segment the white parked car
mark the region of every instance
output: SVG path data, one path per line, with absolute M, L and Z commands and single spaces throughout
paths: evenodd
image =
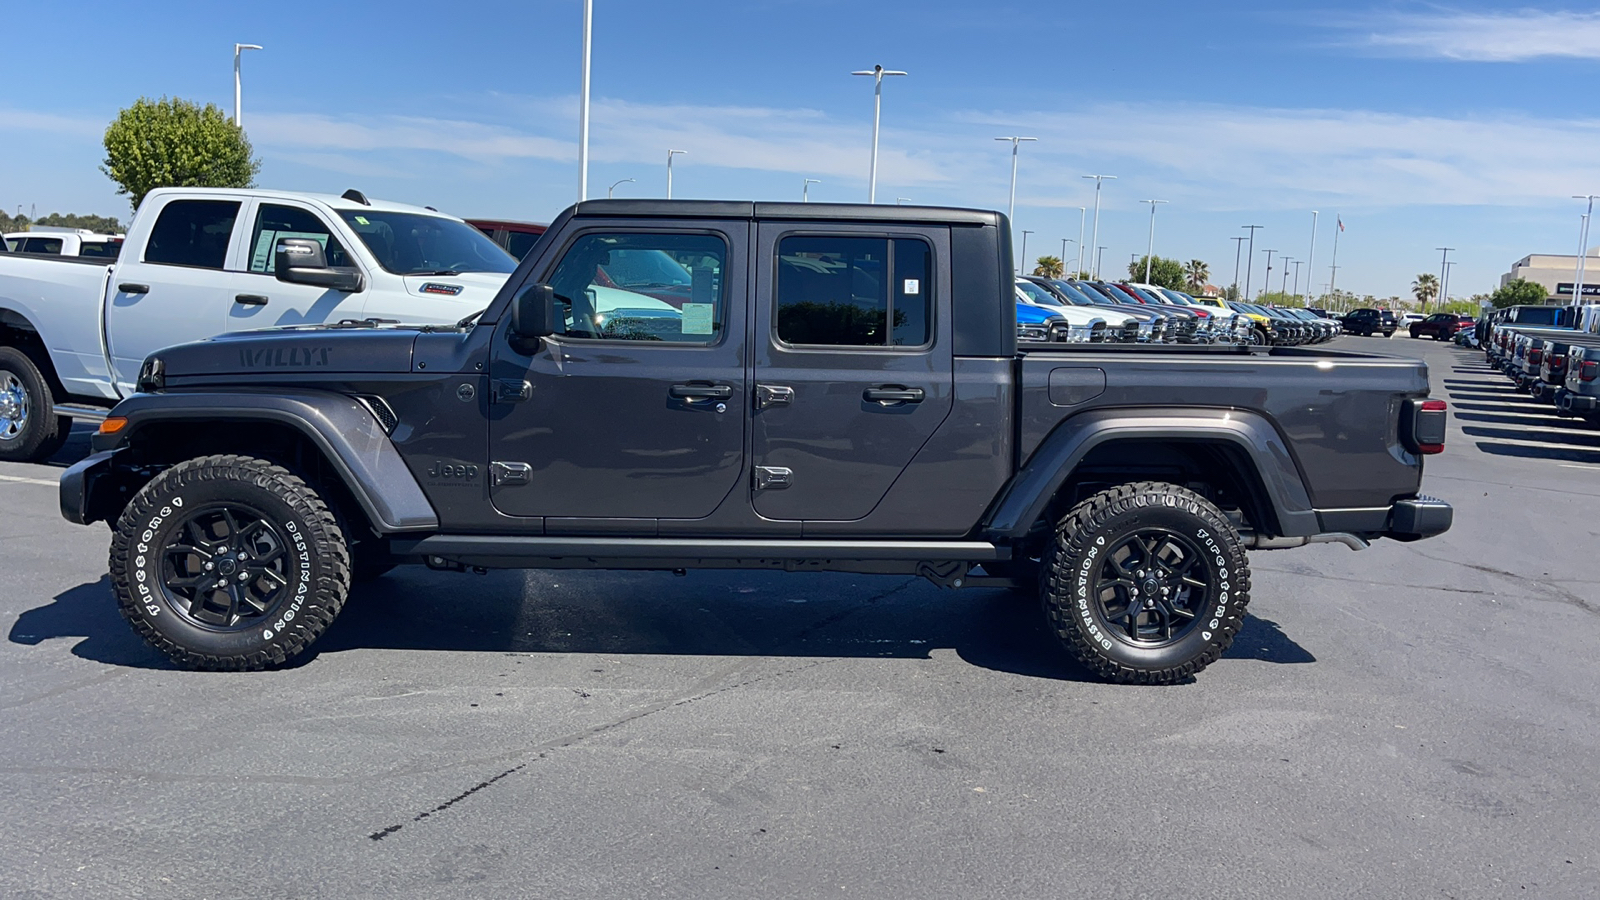
M 104 259 L 117 258 L 126 236 L 117 234 L 100 234 L 90 230 L 45 226 L 32 226 L 29 231 L 7 233 L 0 237 L 8 252 L 62 256 L 80 256 Z

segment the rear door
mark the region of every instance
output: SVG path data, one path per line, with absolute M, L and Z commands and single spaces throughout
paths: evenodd
M 749 392 L 746 362 L 748 221 L 740 220 L 596 221 L 564 236 L 564 245 L 540 264 L 534 279 L 552 285 L 564 320 L 564 331 L 529 348 L 509 338 L 503 321 L 496 335 L 491 365 L 490 490 L 495 509 L 510 517 L 543 517 L 547 531 L 654 534 L 656 519 L 697 519 L 710 515 L 746 478 L 745 421 Z
M 949 232 L 944 227 L 870 226 L 774 221 L 758 225 L 756 294 L 754 300 L 755 385 L 752 440 L 754 508 L 764 517 L 783 520 L 852 521 L 868 515 L 950 412 L 952 371 L 948 317 L 936 314 L 948 280 Z
M 162 206 L 136 259 L 132 253 L 121 255 L 114 271 L 107 311 L 108 336 L 117 382 L 129 391 L 145 356 L 164 347 L 208 338 L 226 331 L 233 275 L 226 271 L 230 245 L 243 224 L 240 220 L 240 199 L 220 198 L 173 198 Z
M 306 238 L 322 244 L 329 267 L 361 267 L 371 285 L 373 277 L 346 249 L 319 212 L 304 204 L 288 201 L 261 201 L 251 204 L 250 223 L 243 248 L 242 271 L 232 279 L 233 293 L 228 296 L 227 330 L 235 331 L 274 326 L 327 323 L 361 318 L 368 293 L 348 293 L 315 286 L 278 281 L 274 274 L 274 251 L 279 238 Z

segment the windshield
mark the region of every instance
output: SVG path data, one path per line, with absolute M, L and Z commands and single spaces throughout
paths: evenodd
M 1071 301 L 1078 305 L 1096 305 L 1095 301 L 1074 285 L 1064 280 L 1052 280 L 1052 284 Z
M 1544 325 L 1556 324 L 1559 307 L 1520 307 L 1514 311 L 1514 321 L 1520 323 Z
M 1188 296 L 1172 290 L 1163 288 L 1156 288 L 1167 300 L 1174 304 L 1182 306 L 1192 306 L 1197 304 Z
M 518 261 L 479 231 L 462 222 L 438 216 L 367 210 L 341 210 L 340 215 L 356 233 L 384 270 L 397 275 L 437 275 L 467 272 L 512 273 Z
M 1062 305 L 1060 300 L 1048 291 L 1035 283 L 1024 279 L 1017 279 L 1016 286 L 1018 293 L 1026 297 L 1027 301 L 1031 302 L 1037 305 L 1050 306 L 1058 306 Z

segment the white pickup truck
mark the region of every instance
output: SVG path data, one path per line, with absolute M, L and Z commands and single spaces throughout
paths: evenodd
M 340 196 L 259 190 L 168 188 L 151 191 L 140 206 L 118 259 L 0 253 L 0 460 L 38 460 L 52 455 L 66 439 L 72 417 L 99 418 L 122 397 L 133 392 L 141 364 L 155 350 L 232 331 L 375 318 L 415 323 L 453 322 L 487 306 L 518 261 L 464 221 L 425 208 L 372 201 L 353 189 Z

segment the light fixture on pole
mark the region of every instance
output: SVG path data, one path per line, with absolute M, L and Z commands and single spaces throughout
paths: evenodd
M 874 108 L 871 155 L 869 174 L 869 203 L 875 203 L 876 174 L 877 170 L 881 108 L 881 90 L 883 78 L 887 76 L 906 76 L 908 72 L 884 69 L 881 65 L 875 65 L 872 70 L 851 72 L 852 75 L 875 77 Z
M 241 102 L 242 95 L 241 78 L 241 51 L 246 50 L 260 50 L 264 48 L 260 45 L 236 43 L 234 53 L 234 78 L 235 82 L 234 103 L 234 125 L 242 129 Z
M 1035 232 L 1031 230 L 1021 230 L 1022 239 L 1021 242 L 1020 259 L 1017 271 L 1020 275 L 1025 271 L 1026 259 L 1026 252 L 1027 236 Z
M 1147 251 L 1144 283 L 1150 283 L 1150 279 L 1153 250 L 1153 240 L 1156 209 L 1158 205 L 1169 201 L 1151 199 L 1139 201 L 1150 204 L 1151 214 L 1149 233 L 1149 239 Z
M 1240 228 L 1249 231 L 1249 240 L 1246 255 L 1246 279 L 1242 299 L 1249 300 L 1252 280 L 1253 264 L 1253 240 L 1255 231 L 1265 227 L 1257 225 L 1247 225 Z
M 1010 200 L 1008 208 L 1008 219 L 1014 219 L 1018 158 L 1018 150 L 1020 142 L 1037 141 L 1036 137 L 1007 136 L 1009 137 L 996 137 L 995 141 L 1008 141 L 1012 143 L 1011 164 Z
M 813 183 L 821 183 L 821 181 L 817 179 L 806 178 L 803 182 L 802 199 L 802 203 L 809 203 L 808 197 L 809 185 Z
M 1274 249 L 1263 250 L 1267 257 L 1267 266 L 1265 274 L 1261 293 L 1263 294 L 1268 292 L 1270 288 L 1270 274 L 1272 270 L 1272 255 L 1278 252 Z
M 1577 260 L 1572 305 L 1576 307 L 1582 304 L 1582 296 L 1585 276 L 1589 227 L 1592 220 L 1593 202 L 1598 195 L 1574 195 L 1573 199 L 1584 199 L 1587 203 L 1586 212 L 1582 218 L 1580 226 L 1580 246 Z
M 581 75 L 580 92 L 578 166 L 580 170 L 579 177 L 579 201 L 587 200 L 589 141 L 591 51 L 593 0 L 584 0 L 582 23 Z
M 1442 247 L 1437 249 L 1442 251 L 1440 282 L 1440 288 L 1442 289 L 1444 279 L 1446 276 L 1448 253 L 1457 248 Z M 1426 313 L 1426 299 L 1424 298 L 1421 305 L 1421 312 Z
M 630 177 L 619 180 L 613 183 L 608 189 L 607 198 L 609 199 L 613 198 L 614 188 L 623 183 L 634 183 L 635 179 Z
M 911 198 L 897 197 L 896 205 L 902 205 L 905 203 L 910 202 Z
M 1078 248 L 1077 261 L 1077 265 L 1072 275 L 1073 278 L 1078 278 L 1083 270 L 1083 262 L 1084 244 L 1083 242 L 1086 207 L 1079 207 L 1080 213 L 1080 235 L 1076 243 Z
M 1238 279 L 1240 263 L 1240 253 L 1242 245 L 1246 238 L 1242 236 L 1237 236 L 1229 239 L 1236 243 L 1236 259 L 1235 274 L 1232 283 L 1234 292 L 1233 300 L 1237 301 L 1241 299 L 1243 295 L 1239 293 L 1239 284 Z
M 673 177 L 673 157 L 676 155 L 687 155 L 687 151 L 681 150 L 669 149 L 667 159 L 667 182 L 666 199 L 672 199 Z
M 1314 279 L 1314 269 L 1315 247 L 1317 233 L 1318 211 L 1313 210 L 1312 232 L 1309 255 L 1306 263 L 1308 275 L 1308 291 L 1307 304 L 1312 299 L 1308 296 L 1312 293 L 1312 279 Z M 1297 265 L 1296 278 L 1296 292 L 1298 295 L 1298 267 Z
M 1100 209 L 1100 193 L 1103 180 L 1115 180 L 1118 176 L 1102 175 L 1085 175 L 1081 177 L 1096 180 L 1094 211 L 1094 228 L 1092 242 L 1098 248 L 1098 221 Z M 1095 258 L 1094 278 L 1098 280 L 1100 272 L 1098 251 Z

